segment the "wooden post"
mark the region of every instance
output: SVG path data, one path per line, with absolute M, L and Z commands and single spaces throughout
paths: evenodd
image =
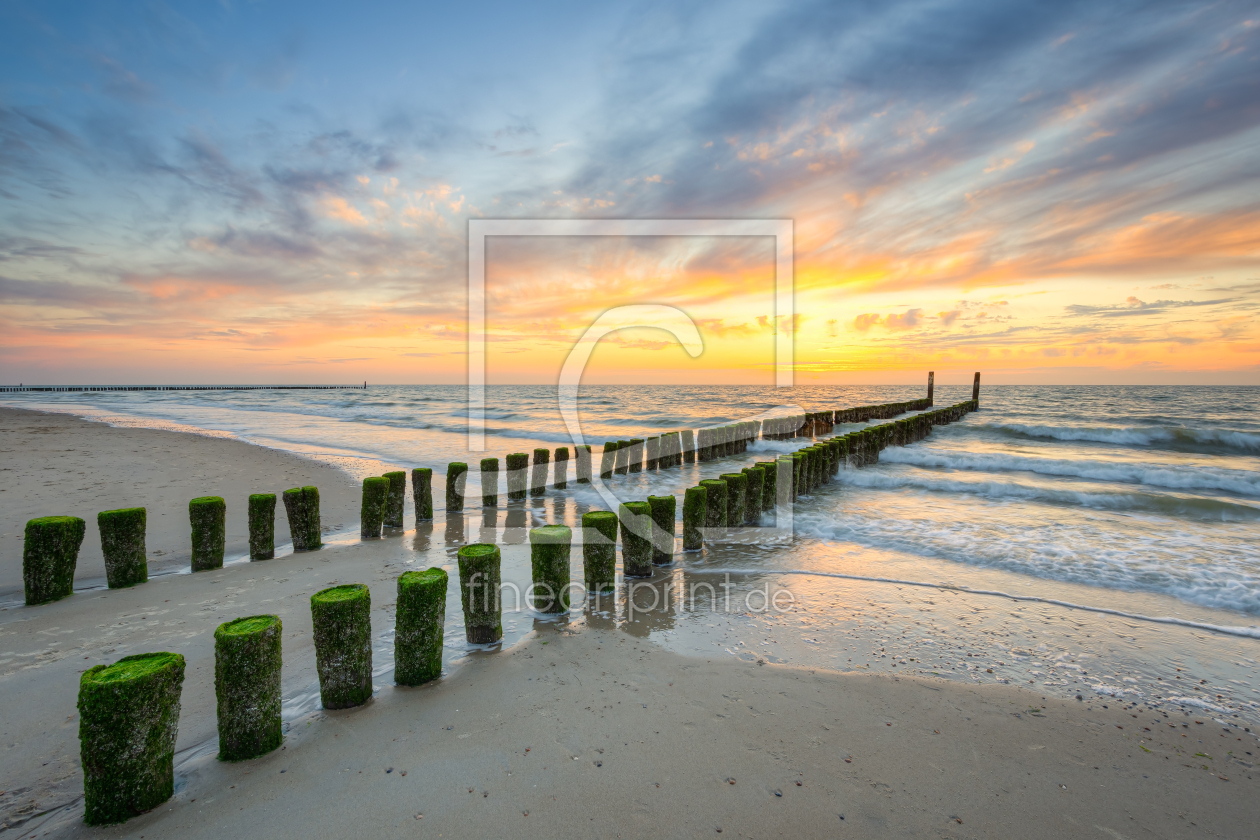
M 973 386 L 972 401 L 978 405 L 980 385 L 980 372 L 976 372 L 974 376 Z
M 927 399 L 927 403 L 930 408 L 933 405 L 934 393 L 934 372 L 929 372 L 928 380 Z

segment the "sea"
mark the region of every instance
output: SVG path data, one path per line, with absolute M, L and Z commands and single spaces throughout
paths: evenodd
M 785 538 L 772 512 L 756 527 L 676 557 L 647 580 L 623 581 L 614 596 L 579 600 L 559 619 L 507 603 L 503 647 L 546 629 L 614 628 L 692 657 L 729 657 L 817 669 L 1024 686 L 1037 694 L 1164 715 L 1172 724 L 1252 729 L 1260 720 L 1260 387 L 1002 386 L 985 386 L 978 410 L 913 444 L 886 448 L 875 465 L 847 470 L 793 505 L 791 537 Z M 482 509 L 476 464 L 481 458 L 573 444 L 554 385 L 487 386 L 479 410 L 462 386 L 371 386 L 365 390 L 136 391 L 0 394 L 2 405 L 70 413 L 105 423 L 227 436 L 334 464 L 356 478 L 417 466 L 434 469 L 435 519 L 416 524 L 408 501 L 407 528 L 393 535 L 407 564 L 444 566 L 457 578 L 454 556 L 461 544 L 492 540 L 504 544 L 504 580 L 525 589 L 531 580 L 526 528 L 544 524 L 578 525 L 583 512 L 653 495 L 679 496 L 698 482 L 809 444 L 809 439 L 755 441 L 746 452 L 713 461 L 614 477 L 603 489 L 573 483 L 522 502 Z M 603 442 L 721 424 L 792 410 L 821 411 L 923 398 L 923 386 L 744 387 L 740 386 L 583 386 L 576 398 L 579 435 L 599 453 Z M 465 644 L 454 583 L 447 618 L 447 667 L 493 651 Z M 465 511 L 446 515 L 442 490 L 447 463 L 471 463 Z M 937 408 L 970 399 L 971 385 L 936 387 Z M 378 639 L 378 673 L 392 667 L 392 630 Z M 484 450 L 470 451 L 469 422 L 484 415 Z M 581 550 L 574 547 L 571 576 L 582 581 Z M 864 423 L 836 425 L 833 435 L 865 427 Z M 359 537 L 331 536 L 330 550 Z

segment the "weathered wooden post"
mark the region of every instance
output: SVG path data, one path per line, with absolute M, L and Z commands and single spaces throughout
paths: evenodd
M 322 547 L 319 495 L 317 487 L 312 486 L 289 488 L 283 494 L 288 524 L 295 552 L 316 550 Z
M 646 577 L 652 574 L 651 508 L 647 501 L 631 501 L 620 505 L 618 514 L 622 545 L 623 575 L 627 577 Z
M 520 501 L 526 499 L 527 495 L 529 455 L 523 453 L 513 453 L 506 456 L 508 501 Z
M 384 511 L 389 489 L 389 479 L 382 477 L 368 477 L 363 479 L 362 485 L 361 518 L 361 539 L 379 539 L 382 534 Z
M 383 527 L 388 528 L 404 528 L 404 508 L 406 485 L 406 473 L 402 471 L 392 471 L 384 474 L 384 478 L 388 481 L 387 497 L 383 512 Z
M 529 534 L 531 549 L 532 584 L 531 588 L 533 607 L 541 613 L 562 613 L 569 609 L 570 562 L 572 534 L 571 529 L 563 525 L 548 525 L 532 529 Z
M 248 498 L 248 517 L 250 556 L 251 561 L 260 561 L 274 558 L 274 544 L 276 495 L 272 494 L 251 494 Z M 142 531 L 140 549 L 142 555 L 144 548 Z M 104 523 L 102 522 L 102 540 L 104 546 Z M 107 576 L 109 568 L 108 554 L 106 554 Z
M 448 586 L 448 575 L 444 570 L 435 567 L 424 570 L 407 571 L 398 578 L 395 638 L 395 684 L 416 686 L 437 678 L 441 673 L 446 598 Z
M 606 441 L 603 446 L 601 456 L 600 475 L 602 479 L 607 480 L 611 479 L 614 473 L 615 469 L 617 442 L 613 441 Z
M 90 825 L 105 825 L 122 822 L 152 809 L 169 799 L 174 790 L 173 761 L 185 667 L 183 656 L 165 651 L 127 656 L 112 665 L 96 665 L 81 675 L 78 701 L 81 760 L 84 776 L 85 822 Z
M 685 464 L 693 464 L 696 460 L 695 439 L 693 430 L 689 428 L 681 431 L 681 440 L 683 460 Z
M 189 504 L 192 543 L 191 562 L 192 572 L 222 568 L 225 546 L 225 528 L 226 506 L 223 498 L 215 496 L 193 498 Z
M 742 473 L 729 473 L 720 475 L 721 480 L 727 482 L 727 522 L 729 527 L 737 527 L 743 524 L 746 510 L 747 477 Z
M 746 503 L 746 510 L 743 522 L 748 525 L 754 525 L 759 522 L 762 509 L 762 498 L 764 487 L 764 471 L 758 464 L 741 470 L 747 478 Z
M 446 509 L 449 521 L 451 512 L 459 512 L 463 510 L 468 467 L 466 463 L 460 462 L 453 462 L 448 465 L 446 476 L 446 487 L 445 491 Z
M 706 514 L 705 527 L 710 528 L 723 528 L 727 526 L 727 508 L 728 486 L 725 480 L 718 479 L 707 479 L 700 482 L 701 486 L 706 488 Z
M 628 461 L 628 473 L 637 473 L 642 472 L 644 455 L 644 440 L 635 438 L 630 440 L 630 444 L 627 457 Z
M 237 761 L 258 757 L 277 748 L 283 740 L 281 713 L 282 625 L 280 618 L 274 615 L 259 615 L 234 620 L 219 625 L 215 632 L 215 683 L 220 760 Z
M 551 452 L 547 449 L 535 448 L 533 452 L 533 465 L 530 486 L 530 497 L 536 497 L 545 495 L 547 484 L 547 478 Z
M 108 587 L 112 589 L 127 587 L 147 581 L 146 538 L 147 511 L 144 507 L 100 512 L 97 516 L 106 571 Z M 255 524 L 254 520 L 255 496 L 250 495 L 250 533 L 251 559 L 270 559 L 274 554 L 274 514 L 275 494 L 267 494 L 272 512 L 270 538 L 259 546 L 259 556 L 255 556 Z M 268 535 L 260 534 L 260 540 Z
M 658 469 L 658 463 L 661 459 L 661 437 L 651 437 L 645 440 L 646 462 L 646 468 L 650 471 L 654 471 Z
M 707 488 L 700 485 L 688 488 L 685 492 L 683 508 L 683 548 L 685 552 L 702 550 L 703 540 L 702 528 L 705 527 L 707 510 Z
M 562 490 L 567 489 L 567 475 L 569 456 L 569 449 L 566 447 L 560 447 L 555 450 L 554 457 L 554 480 L 553 485 L 555 489 Z
M 491 457 L 480 460 L 480 470 L 482 493 L 482 501 L 483 507 L 497 507 L 498 492 L 499 462 L 498 458 Z
M 980 386 L 980 372 L 975 372 L 974 377 L 973 384 L 972 401 L 978 409 Z
M 372 695 L 372 658 L 370 616 L 370 592 L 365 584 L 348 584 L 324 589 L 311 596 L 314 644 L 322 705 L 327 709 L 351 708 L 366 702 Z
M 592 447 L 588 444 L 577 445 L 575 452 L 576 458 L 576 481 L 580 484 L 587 484 L 591 483 L 592 475 Z
M 415 518 L 417 522 L 432 520 L 433 516 L 433 509 L 432 488 L 431 484 L 432 468 L 414 468 L 411 473 L 413 497 L 415 508 Z
M 501 574 L 501 555 L 497 546 L 488 544 L 471 544 L 461 548 L 458 553 L 458 561 L 463 611 L 467 641 L 472 644 L 486 644 L 496 642 L 502 638 L 501 605 L 500 598 Z
M 934 372 L 930 371 L 928 375 L 927 402 L 927 406 L 930 407 L 934 405 Z
M 673 554 L 676 530 L 675 522 L 676 514 L 676 498 L 672 495 L 665 496 L 647 496 L 653 522 L 652 537 L 653 548 L 652 561 L 654 565 L 667 565 L 673 562 Z
M 615 583 L 616 550 L 618 526 L 618 518 L 615 513 L 608 511 L 592 511 L 584 514 L 582 518 L 583 538 L 583 558 L 585 585 L 588 592 L 601 593 L 613 591 Z

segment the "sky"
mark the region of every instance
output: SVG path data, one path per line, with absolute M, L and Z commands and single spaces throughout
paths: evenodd
M 679 308 L 699 326 L 704 351 L 694 358 L 668 333 L 648 327 L 618 331 L 601 341 L 585 373 L 586 382 L 772 383 L 776 334 L 791 333 L 798 384 L 920 382 L 929 369 L 943 382 L 966 382 L 977 369 L 992 383 L 1260 384 L 1260 5 L 1254 3 L 960 2 L 537 3 L 33 2 L 0 5 L 0 381 L 6 384 L 466 382 L 468 222 L 474 219 L 788 219 L 793 227 L 795 318 L 776 314 L 774 240 L 763 237 L 490 237 L 486 250 L 487 377 L 493 382 L 554 382 L 570 348 L 610 306 L 659 303 Z

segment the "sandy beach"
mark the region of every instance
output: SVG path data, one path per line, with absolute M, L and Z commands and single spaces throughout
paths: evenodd
M 58 603 L 0 609 L 0 684 L 6 712 L 0 725 L 0 833 L 17 836 L 203 837 L 502 836 L 525 831 L 544 837 L 842 836 L 1023 837 L 1251 837 L 1260 814 L 1257 736 L 1201 718 L 1126 711 L 1098 699 L 1062 700 L 1012 686 L 838 673 L 736 659 L 683 657 L 622 629 L 612 620 L 580 610 L 561 622 L 540 622 L 516 644 L 467 656 L 435 682 L 417 689 L 395 688 L 389 661 L 396 577 L 404 570 L 451 563 L 455 550 L 438 526 L 413 529 L 369 544 L 346 538 L 318 551 L 195 574 L 168 574 L 127 590 L 85 589 Z M 229 556 L 245 549 L 244 495 L 308 482 L 321 486 L 325 525 L 334 531 L 357 523 L 356 483 L 332 468 L 235 440 L 106 426 L 66 417 L 4 410 L 1 586 L 20 593 L 21 526 L 29 517 L 54 513 L 76 514 L 90 521 L 78 572 L 84 584 L 103 576 L 93 515 L 105 506 L 148 505 L 150 558 L 176 566 L 187 561 L 187 499 L 210 492 L 228 497 Z M 75 700 L 82 670 L 152 649 L 176 651 L 187 658 L 176 758 L 176 795 L 163 806 L 118 828 L 83 827 Z M 262 759 L 233 764 L 216 761 L 213 629 L 224 620 L 260 613 L 277 613 L 284 622 L 285 745 Z M 325 585 L 364 582 L 371 587 L 376 694 L 366 706 L 337 713 L 319 710 L 308 596 Z M 504 565 L 528 563 L 528 546 L 504 545 Z M 277 544 L 289 536 L 279 516 Z

